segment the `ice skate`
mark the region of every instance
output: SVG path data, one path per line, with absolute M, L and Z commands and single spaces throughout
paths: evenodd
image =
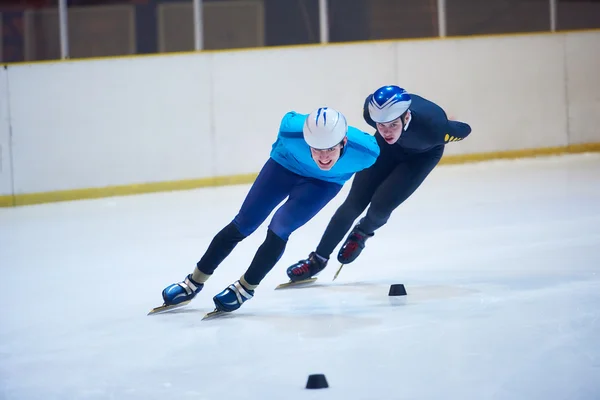
M 236 282 L 230 285 L 220 293 L 213 297 L 213 301 L 215 305 L 215 310 L 205 315 L 203 320 L 226 313 L 229 313 L 240 308 L 243 303 L 253 298 L 254 290 L 246 289 L 238 280 Z
M 357 224 L 347 238 L 344 244 L 340 250 L 338 254 L 338 261 L 342 264 L 348 264 L 356 260 L 364 248 L 366 240 L 373 236 L 373 233 L 367 234 L 360 229 Z
M 190 303 L 193 298 L 201 291 L 204 285 L 193 281 L 192 279 L 192 275 L 190 274 L 181 282 L 169 285 L 163 290 L 162 295 L 164 303 L 161 306 L 153 308 L 148 315 L 169 310 L 176 308 L 182 307 Z
M 278 289 L 311 283 L 317 280 L 316 276 L 323 270 L 325 269 L 328 260 L 320 257 L 314 252 L 311 252 L 308 258 L 299 261 L 287 269 L 287 274 L 290 280 L 289 282 L 277 286 L 276 289 Z

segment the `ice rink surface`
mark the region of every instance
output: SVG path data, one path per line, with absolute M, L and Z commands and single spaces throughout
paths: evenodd
M 600 154 L 583 155 L 438 167 L 420 189 L 394 213 L 388 224 L 371 239 L 358 261 L 345 267 L 336 281 L 331 280 L 338 266 L 334 258 L 313 287 L 278 291 L 272 289 L 286 280 L 285 269 L 314 249 L 330 217 L 346 195 L 350 185 L 312 221 L 293 234 L 283 257 L 257 290 L 254 298 L 226 318 L 201 322 L 202 315 L 213 309 L 212 297 L 242 275 L 266 233 L 266 223 L 235 249 L 188 308 L 149 317 L 147 311 L 162 303 L 161 292 L 166 285 L 182 280 L 192 269 L 214 235 L 235 216 L 249 185 L 0 209 L 0 399 L 366 399 L 589 400 L 600 398 Z M 309 374 L 324 373 L 331 387 L 312 391 L 304 388 Z M 387 297 L 390 284 L 404 283 L 408 296 Z

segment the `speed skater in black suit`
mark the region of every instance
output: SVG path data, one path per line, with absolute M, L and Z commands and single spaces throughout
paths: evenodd
M 393 211 L 414 193 L 440 161 L 447 143 L 462 140 L 471 134 L 471 128 L 467 123 L 449 120 L 444 110 L 433 102 L 415 94 L 410 94 L 402 88 L 392 85 L 379 88 L 365 99 L 363 110 L 363 116 L 366 122 L 376 130 L 375 136 L 380 149 L 380 155 L 372 166 L 356 174 L 349 193 L 345 201 L 337 210 L 330 221 L 315 251 L 311 252 L 308 258 L 301 260 L 287 269 L 288 276 L 293 283 L 308 279 L 320 273 L 326 266 L 331 254 L 364 210 L 368 207 L 367 213 L 352 229 L 338 253 L 338 261 L 343 264 L 351 263 L 358 257 L 365 247 L 366 240 L 374 236 L 375 231 L 386 224 Z

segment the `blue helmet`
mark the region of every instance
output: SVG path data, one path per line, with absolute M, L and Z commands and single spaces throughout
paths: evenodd
M 411 98 L 405 89 L 392 85 L 384 86 L 376 90 L 371 97 L 368 106 L 369 114 L 372 120 L 377 123 L 386 123 L 395 120 L 404 114 L 409 108 L 411 104 Z

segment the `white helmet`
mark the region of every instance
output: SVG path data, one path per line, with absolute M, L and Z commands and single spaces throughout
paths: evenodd
M 405 89 L 393 85 L 381 87 L 374 92 L 368 104 L 369 115 L 374 122 L 379 123 L 386 123 L 394 120 L 402 116 L 409 108 L 411 104 L 411 96 L 407 93 Z
M 304 139 L 309 146 L 315 149 L 322 150 L 333 147 L 342 142 L 347 133 L 348 127 L 346 119 L 342 113 L 334 109 L 326 107 L 322 107 L 310 113 L 305 122 L 303 128 Z

